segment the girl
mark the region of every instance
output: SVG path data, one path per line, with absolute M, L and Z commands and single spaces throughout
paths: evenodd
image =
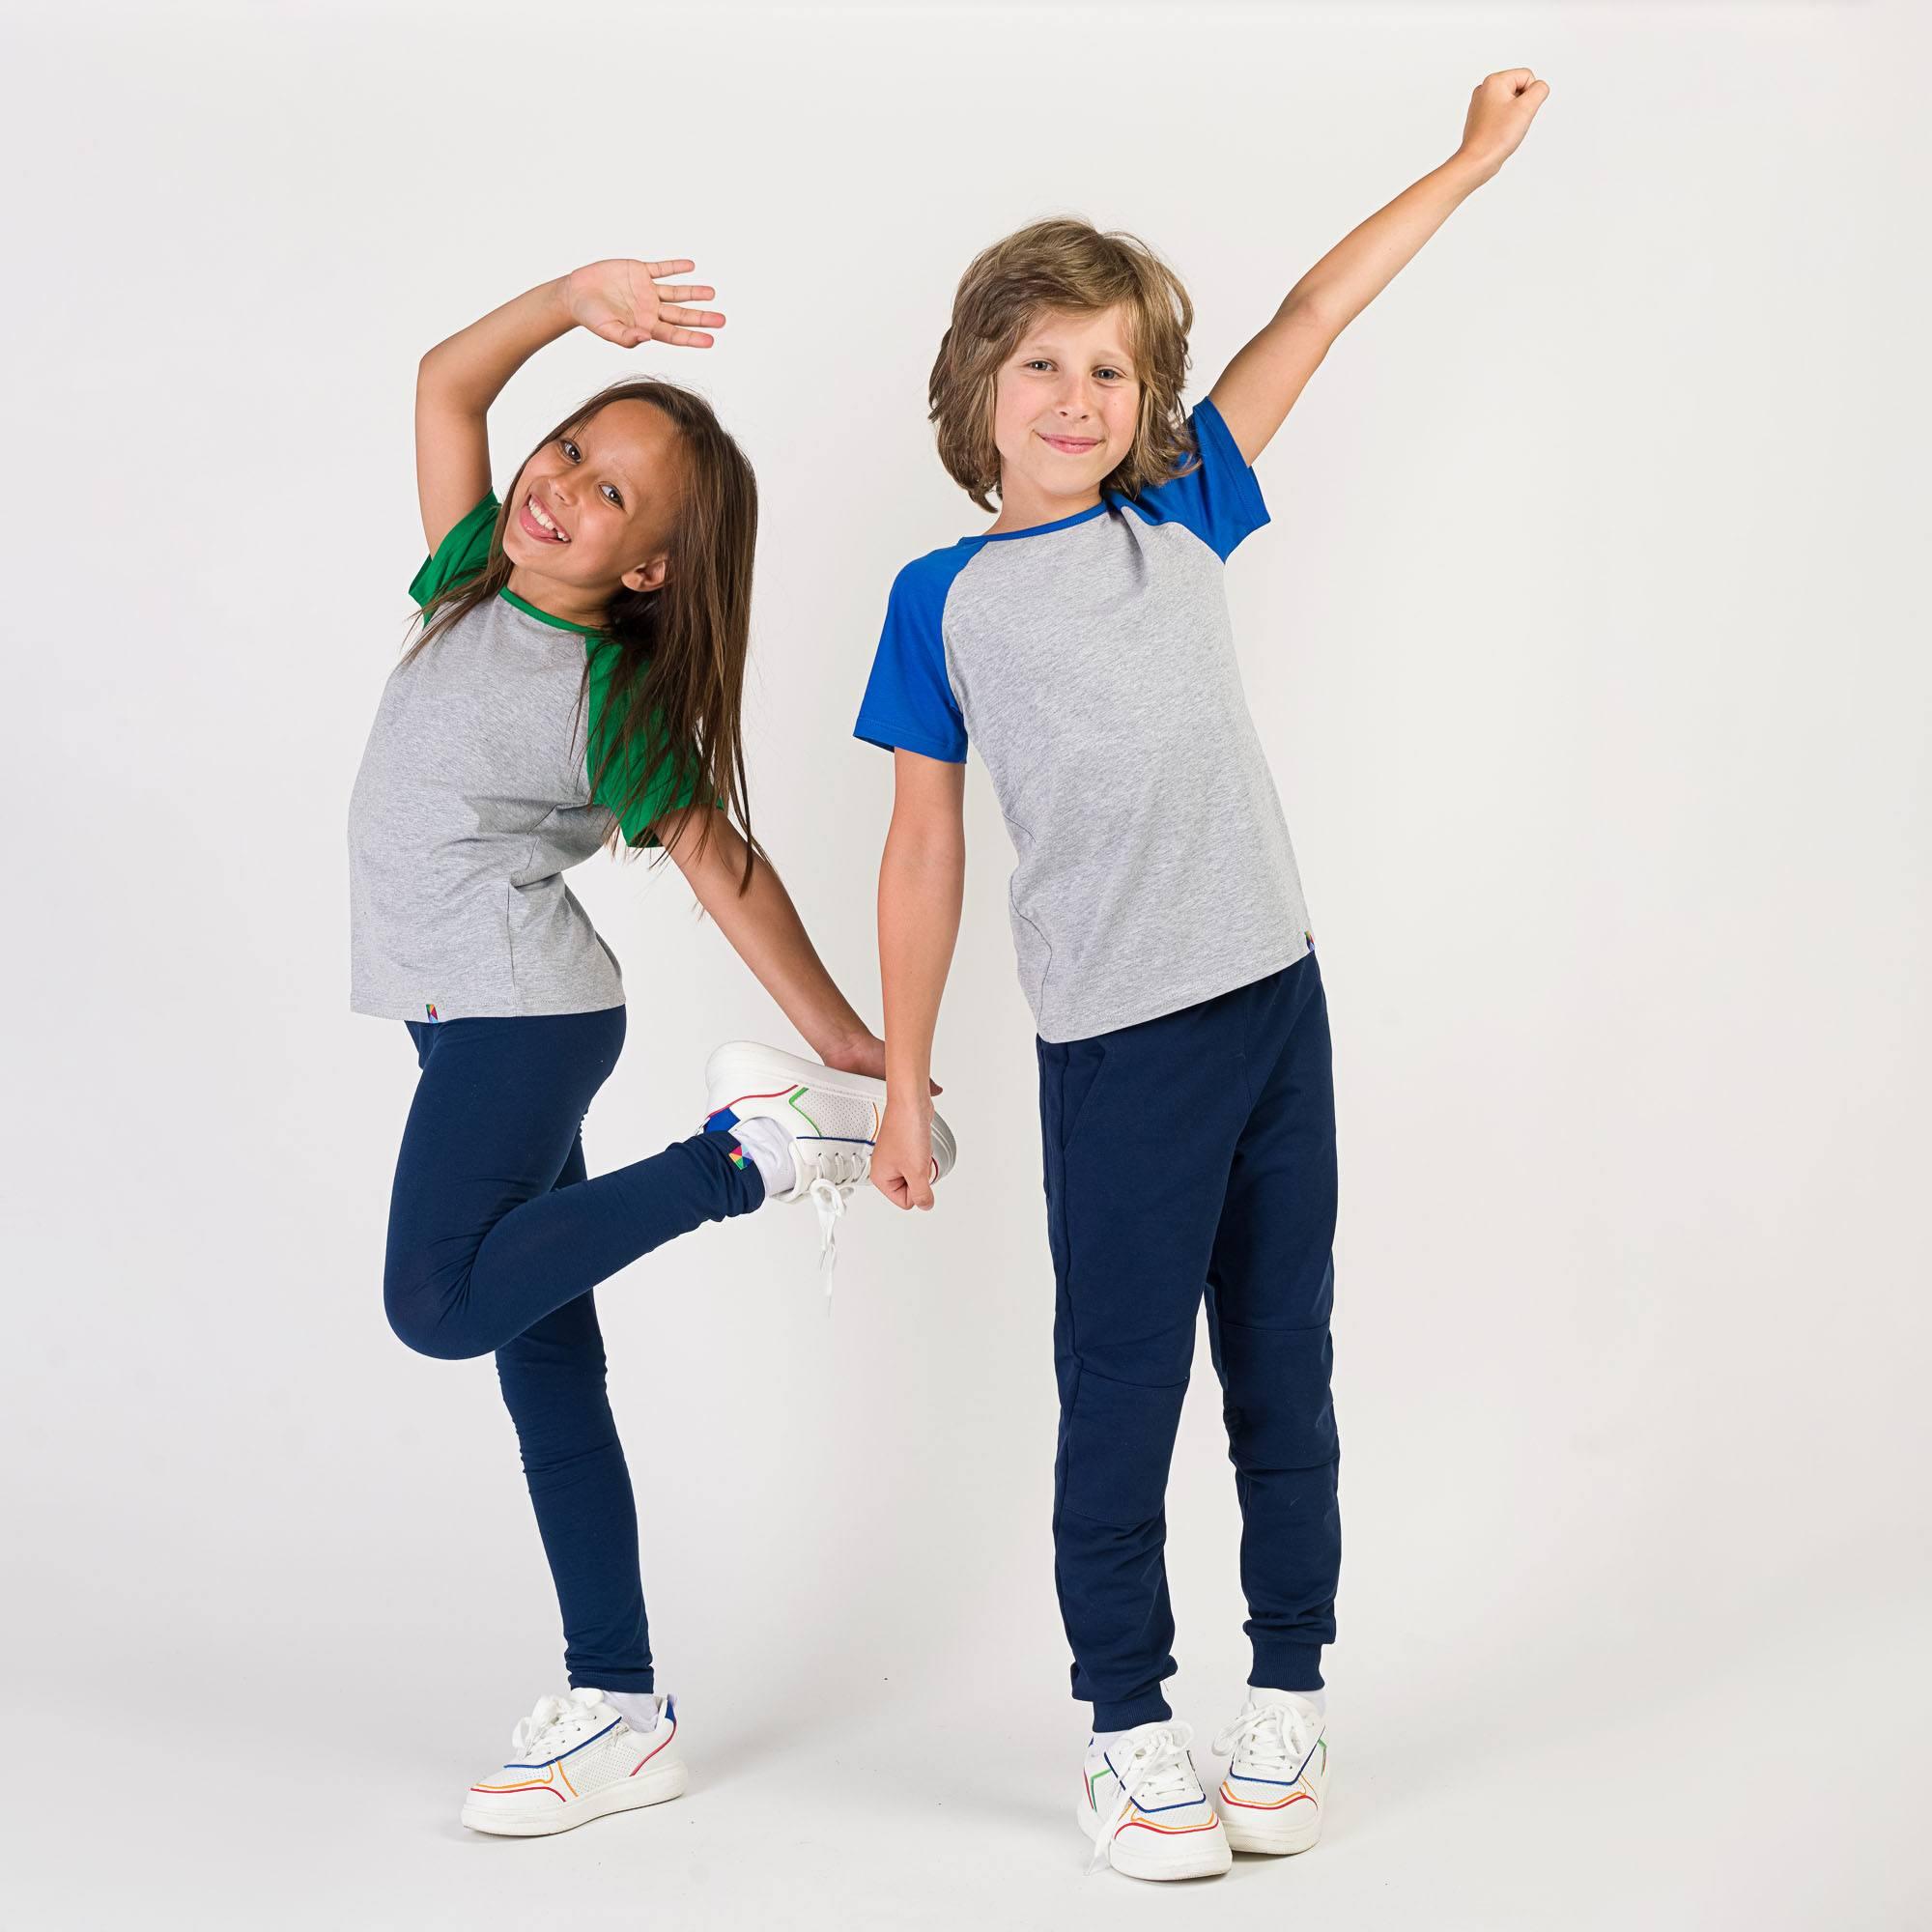
M 526 293 L 430 351 L 419 365 L 415 416 L 418 490 L 429 558 L 411 586 L 424 628 L 386 685 L 351 803 L 354 1008 L 409 1024 L 421 1071 L 398 1160 L 388 1231 L 384 1302 L 394 1331 L 421 1353 L 454 1359 L 494 1352 L 562 1610 L 571 1694 L 545 1698 L 515 1730 L 513 1762 L 469 1789 L 462 1820 L 477 1830 L 528 1836 L 677 1796 L 686 1784 L 671 1701 L 655 1692 L 629 1477 L 607 1400 L 594 1285 L 699 1223 L 810 1195 L 834 1210 L 867 1175 L 884 1049 L 832 981 L 750 828 L 740 722 L 757 512 L 751 466 L 701 399 L 658 380 L 616 384 L 594 396 L 529 455 L 500 505 L 492 494 L 485 412 L 531 354 L 579 325 L 626 349 L 649 340 L 707 349 L 724 322 L 707 285 L 659 285 L 693 263 L 608 260 Z M 560 875 L 617 838 L 668 852 L 702 906 L 826 1065 L 734 1048 L 731 1090 L 713 1094 L 707 1130 L 614 1172 L 588 1179 L 579 1127 L 620 1050 L 626 1024 L 619 968 Z

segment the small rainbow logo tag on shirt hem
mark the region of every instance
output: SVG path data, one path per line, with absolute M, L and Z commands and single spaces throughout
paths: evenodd
M 439 1022 L 439 1016 L 435 1003 L 425 1003 L 426 1019 L 430 1022 Z

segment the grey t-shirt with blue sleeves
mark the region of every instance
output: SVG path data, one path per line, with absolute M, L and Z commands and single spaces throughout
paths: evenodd
M 561 874 L 600 849 L 619 823 L 629 843 L 652 843 L 654 819 L 692 797 L 688 776 L 662 774 L 642 798 L 627 803 L 622 758 L 593 790 L 610 720 L 604 707 L 617 647 L 607 636 L 546 614 L 505 589 L 465 614 L 389 675 L 355 782 L 349 814 L 352 1009 L 365 1014 L 420 1021 L 597 1011 L 624 1003 L 620 967 Z M 410 586 L 419 606 L 486 567 L 498 505 L 488 496 L 451 530 Z
M 1016 851 L 1009 902 L 1021 978 L 1040 1036 L 1051 1043 L 1083 1038 L 1158 1017 L 1263 978 L 1303 957 L 1313 940 L 1282 810 L 1241 690 L 1222 571 L 1237 543 L 1269 520 L 1257 481 L 1215 407 L 1204 399 L 1191 414 L 1199 464 L 1132 498 L 1110 494 L 1094 508 L 1029 530 L 969 538 L 916 560 L 897 575 L 856 730 L 867 743 L 962 762 L 970 740 L 983 758 Z

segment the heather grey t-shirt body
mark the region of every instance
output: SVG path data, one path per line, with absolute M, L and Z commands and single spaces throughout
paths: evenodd
M 417 1021 L 595 1011 L 623 1003 L 620 968 L 561 874 L 598 850 L 620 821 L 591 789 L 603 695 L 610 682 L 610 639 L 552 617 L 503 591 L 466 614 L 393 671 L 384 689 L 352 797 L 349 819 L 353 1009 L 368 1014 Z M 488 497 L 451 531 L 410 587 L 420 605 L 485 564 L 498 505 Z M 623 810 L 625 838 L 648 843 L 655 816 L 690 797 L 665 787 Z
M 1223 581 L 1223 563 L 1241 539 L 1269 520 L 1255 477 L 1211 401 L 1192 412 L 1200 466 L 1132 498 L 1110 496 L 1092 510 L 1031 530 L 967 539 L 914 561 L 897 577 L 856 729 L 862 740 L 960 762 L 971 741 L 982 756 L 1017 852 L 1009 904 L 1021 979 L 1040 1036 L 1051 1043 L 1088 1037 L 1178 1010 L 1281 970 L 1313 947 L 1286 822 L 1241 691 Z

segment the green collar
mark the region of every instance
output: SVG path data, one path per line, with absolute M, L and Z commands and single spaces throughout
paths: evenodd
M 497 592 L 499 597 L 524 613 L 547 625 L 593 638 L 600 638 L 608 635 L 598 628 L 575 623 L 541 611 L 504 586 Z

